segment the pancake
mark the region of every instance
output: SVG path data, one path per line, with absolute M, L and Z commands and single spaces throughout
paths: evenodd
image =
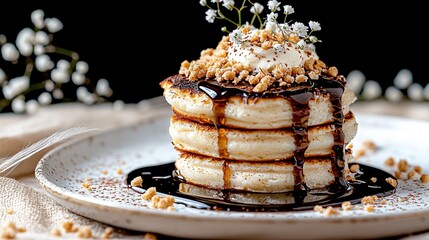
M 225 139 L 227 142 L 226 148 L 229 156 L 222 156 L 226 159 L 253 161 L 262 161 L 284 159 L 292 157 L 296 148 L 295 143 L 294 133 L 291 129 L 261 130 L 249 130 L 225 128 Z M 219 138 L 218 129 L 212 125 L 204 125 L 179 116 L 175 114 L 171 118 L 169 131 L 174 145 L 178 149 L 202 155 L 218 158 L 220 157 L 219 148 Z M 308 128 L 308 135 L 309 145 L 305 153 L 305 157 L 331 155 L 334 142 L 333 124 L 326 124 Z M 357 130 L 357 126 L 356 119 L 350 111 L 345 120 L 343 128 L 345 144 L 348 144 L 356 134 Z
M 293 171 L 294 169 L 294 163 L 290 161 L 252 162 L 254 161 L 228 161 L 185 152 L 178 150 L 179 157 L 175 163 L 180 175 L 184 177 L 188 183 L 212 189 L 221 189 L 240 190 L 252 192 L 266 192 L 271 193 L 282 192 L 286 192 L 294 190 L 295 183 Z M 306 158 L 303 169 L 304 176 L 304 180 L 308 188 L 313 189 L 319 189 L 334 183 L 335 179 L 330 157 L 315 157 L 313 158 Z M 351 153 L 347 151 L 346 158 L 346 162 L 351 160 Z
M 226 120 L 224 126 L 235 128 L 252 129 L 267 129 L 290 128 L 293 123 L 293 103 L 287 98 L 282 97 L 256 98 L 250 98 L 246 99 L 242 96 L 229 96 L 224 112 Z M 213 102 L 207 94 L 199 90 L 196 82 L 192 82 L 179 78 L 168 78 L 161 83 L 161 86 L 164 90 L 163 94 L 166 100 L 172 107 L 173 111 L 182 116 L 195 121 L 206 124 L 215 124 L 215 115 L 213 111 Z M 309 102 L 309 113 L 308 126 L 313 126 L 325 124 L 333 122 L 333 109 L 329 95 L 315 92 L 314 96 Z M 343 114 L 347 115 L 349 111 L 349 106 L 357 99 L 352 90 L 346 87 L 342 99 Z

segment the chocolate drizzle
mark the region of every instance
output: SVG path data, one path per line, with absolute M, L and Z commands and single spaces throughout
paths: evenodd
M 335 178 L 335 182 L 330 189 L 332 192 L 342 191 L 350 188 L 344 177 L 343 171 L 345 166 L 344 134 L 342 129 L 344 121 L 344 116 L 342 110 L 342 97 L 344 90 L 344 82 L 343 78 L 333 79 L 322 78 L 315 81 L 309 81 L 304 84 L 299 84 L 290 88 L 260 93 L 251 92 L 247 90 L 231 86 L 224 86 L 213 80 L 201 81 L 198 82 L 198 89 L 211 98 L 213 105 L 214 121 L 218 131 L 218 142 L 219 156 L 226 159 L 229 155 L 227 146 L 228 140 L 224 129 L 226 120 L 225 111 L 230 97 L 235 96 L 241 96 L 243 101 L 246 104 L 249 98 L 275 98 L 279 97 L 288 99 L 292 106 L 292 129 L 294 133 L 295 142 L 294 159 L 294 168 L 293 172 L 295 184 L 294 193 L 297 199 L 301 199 L 305 197 L 308 189 L 305 182 L 305 178 L 303 169 L 305 161 L 305 152 L 309 146 L 308 133 L 308 121 L 310 112 L 309 101 L 314 98 L 315 94 L 328 94 L 332 108 L 333 122 L 332 122 L 334 142 L 331 155 L 332 163 L 332 168 Z M 228 160 L 225 160 L 223 167 L 224 179 L 224 186 L 227 190 L 229 186 L 229 173 Z

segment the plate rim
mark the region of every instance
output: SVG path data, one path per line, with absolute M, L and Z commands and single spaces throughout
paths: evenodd
M 44 174 L 44 167 L 46 162 L 55 157 L 55 155 L 66 149 L 72 148 L 80 143 L 80 141 L 91 138 L 101 138 L 106 135 L 113 134 L 119 131 L 123 131 L 136 125 L 142 124 L 149 119 L 155 118 L 164 113 L 162 110 L 152 115 L 137 123 L 88 135 L 81 138 L 73 139 L 65 143 L 58 145 L 46 153 L 37 164 L 35 171 L 35 177 L 40 186 L 51 195 L 65 201 L 72 202 L 76 204 L 84 205 L 101 210 L 109 210 L 114 212 L 127 210 L 127 214 L 142 214 L 146 216 L 161 216 L 180 219 L 187 218 L 192 218 L 196 220 L 203 220 L 207 221 L 214 220 L 218 221 L 220 220 L 227 221 L 240 219 L 238 220 L 248 222 L 272 221 L 288 223 L 297 221 L 304 222 L 336 222 L 340 221 L 353 222 L 362 222 L 383 220 L 395 218 L 403 218 L 425 216 L 429 216 L 429 207 L 426 209 L 414 209 L 403 211 L 378 213 L 372 214 L 353 214 L 341 215 L 338 217 L 323 217 L 323 214 L 319 217 L 299 217 L 289 218 L 291 217 L 282 218 L 281 215 L 293 214 L 293 212 L 260 212 L 256 213 L 252 212 L 241 212 L 240 216 L 236 214 L 204 214 L 202 215 L 188 212 L 162 211 L 145 207 L 140 208 L 133 206 L 118 206 L 113 203 L 99 199 L 90 198 L 73 192 L 50 181 Z M 409 121 L 417 123 L 429 125 L 428 121 L 417 119 L 412 119 L 401 117 L 370 113 L 372 114 L 358 114 L 363 115 L 368 118 L 380 118 L 389 119 L 397 121 Z M 248 214 L 256 217 L 241 217 Z M 273 219 L 273 215 L 280 215 Z

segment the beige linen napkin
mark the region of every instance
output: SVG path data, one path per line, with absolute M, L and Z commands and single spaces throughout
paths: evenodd
M 138 104 L 127 104 L 117 110 L 109 103 L 90 106 L 76 103 L 65 103 L 49 106 L 41 109 L 33 115 L 22 115 L 10 113 L 6 114 L 0 114 L 0 158 L 11 156 L 25 147 L 46 137 L 57 131 L 65 130 L 74 127 L 80 127 L 97 128 L 103 131 L 136 123 L 150 117 L 153 109 L 167 106 L 165 100 L 160 97 L 146 100 Z M 26 232 L 17 234 L 18 239 L 48 239 L 52 238 L 50 231 L 60 226 L 62 221 L 69 220 L 77 226 L 89 225 L 95 237 L 101 237 L 107 226 L 72 213 L 52 200 L 40 187 L 35 180 L 34 175 L 35 166 L 39 159 L 54 146 L 43 150 L 25 161 L 15 169 L 6 177 L 0 177 L 0 240 L 1 238 L 2 226 L 11 221 L 18 227 L 24 227 Z M 132 239 L 136 237 L 142 239 L 144 233 L 135 233 L 114 228 L 113 236 L 122 239 Z M 63 230 L 62 237 L 76 238 L 76 233 L 64 234 Z

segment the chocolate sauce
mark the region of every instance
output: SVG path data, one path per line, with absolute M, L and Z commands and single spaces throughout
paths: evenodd
M 143 193 L 150 187 L 156 187 L 158 194 L 167 194 L 175 197 L 175 203 L 184 205 L 188 207 L 201 209 L 223 211 L 271 212 L 295 211 L 300 210 L 311 210 L 316 205 L 325 206 L 340 206 L 342 202 L 349 201 L 353 204 L 359 203 L 362 198 L 366 196 L 375 195 L 379 197 L 384 197 L 393 194 L 396 189 L 384 180 L 389 177 L 395 179 L 392 175 L 379 169 L 360 164 L 360 172 L 363 174 L 356 174 L 356 180 L 349 183 L 351 186 L 350 191 L 344 189 L 341 191 L 333 192 L 326 189 L 308 190 L 305 195 L 297 202 L 293 192 L 281 193 L 253 193 L 240 191 L 226 190 L 216 190 L 198 186 L 188 183 L 178 175 L 173 162 L 172 163 L 140 168 L 133 171 L 127 175 L 126 182 L 130 188 L 139 193 Z M 138 176 L 143 177 L 143 186 L 139 187 L 131 187 L 131 181 Z M 375 176 L 378 180 L 374 184 L 370 179 Z
M 331 187 L 331 191 L 342 191 L 350 188 L 344 178 L 343 173 L 345 162 L 344 135 L 342 128 L 344 121 L 341 98 L 344 91 L 344 82 L 342 78 L 336 79 L 328 79 L 322 78 L 315 81 L 310 80 L 306 83 L 297 85 L 286 89 L 280 89 L 258 93 L 235 87 L 222 86 L 218 82 L 211 80 L 198 82 L 198 89 L 211 98 L 213 105 L 212 110 L 215 118 L 214 121 L 218 130 L 218 149 L 220 158 L 228 158 L 228 140 L 224 130 L 225 120 L 225 109 L 231 96 L 240 96 L 246 104 L 249 98 L 283 98 L 288 99 L 292 106 L 292 130 L 294 134 L 295 147 L 294 152 L 294 167 L 293 172 L 295 184 L 294 193 L 297 199 L 303 198 L 308 190 L 304 178 L 303 168 L 305 160 L 305 152 L 309 146 L 308 133 L 308 122 L 310 111 L 309 102 L 317 94 L 328 94 L 332 108 L 333 122 L 332 122 L 334 142 L 332 150 L 331 159 L 332 170 L 335 177 L 335 181 Z M 226 175 L 224 185 L 228 186 L 229 179 Z M 223 171 L 225 176 L 228 170 L 224 163 Z

